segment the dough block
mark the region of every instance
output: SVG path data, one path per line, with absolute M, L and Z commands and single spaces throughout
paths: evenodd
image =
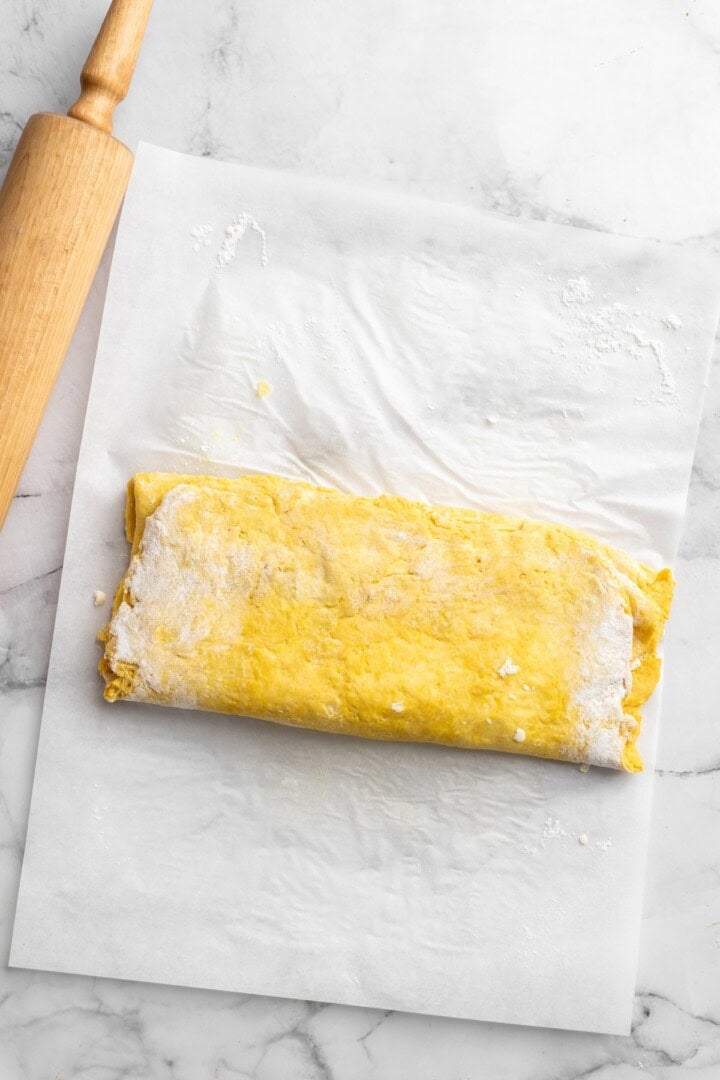
M 445 506 L 431 506 L 388 495 L 368 499 L 273 476 L 251 475 L 233 479 L 148 473 L 135 476 L 128 486 L 126 524 L 133 555 L 117 593 L 100 666 L 107 700 L 125 699 L 236 714 L 339 734 L 511 752 L 640 772 L 640 708 L 656 686 L 660 665 L 656 651 L 671 604 L 673 583 L 669 569 L 655 570 L 581 532 L 559 525 Z

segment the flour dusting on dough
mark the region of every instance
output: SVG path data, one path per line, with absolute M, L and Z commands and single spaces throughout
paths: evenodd
M 621 596 L 609 595 L 598 599 L 590 608 L 578 637 L 578 645 L 581 658 L 580 682 L 570 700 L 570 707 L 576 717 L 578 758 L 590 764 L 606 766 L 621 759 L 629 728 L 622 704 L 631 684 L 630 662 L 633 640 L 633 619 L 623 610 Z
M 154 627 L 163 626 L 177 653 L 188 653 L 210 633 L 212 604 L 222 604 L 231 581 L 235 590 L 242 593 L 242 582 L 248 580 L 254 557 L 251 544 L 241 543 L 229 551 L 222 535 L 208 533 L 201 549 L 182 544 L 182 530 L 178 530 L 178 515 L 202 499 L 202 492 L 188 485 L 179 485 L 166 494 L 158 509 L 146 519 L 141 549 L 132 559 L 126 581 L 126 592 L 132 602 L 123 601 L 113 619 L 112 632 L 115 642 L 115 662 L 136 665 L 139 677 L 132 699 L 147 700 L 162 686 L 172 668 L 167 662 L 167 650 L 155 640 Z M 177 685 L 165 688 L 181 708 L 196 705 L 178 672 Z

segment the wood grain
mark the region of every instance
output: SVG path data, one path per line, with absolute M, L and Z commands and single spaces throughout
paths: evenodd
M 0 197 L 0 523 L 4 519 L 125 192 L 134 158 L 123 144 L 76 120 L 51 114 L 38 114 L 30 119 L 12 160 Z
M 33 116 L 24 130 L 0 192 L 0 527 L 3 522 L 123 198 L 134 160 L 129 149 L 111 136 L 113 108 L 127 94 L 152 0 L 114 0 L 83 70 L 81 95 L 66 117 L 44 113 Z

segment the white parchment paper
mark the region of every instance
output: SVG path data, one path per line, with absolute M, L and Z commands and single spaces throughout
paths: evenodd
M 232 166 L 141 147 L 120 225 L 79 465 L 50 669 L 11 961 L 15 965 L 510 1022 L 627 1033 L 633 996 L 659 694 L 648 707 L 641 745 L 648 771 L 639 777 L 501 755 L 422 746 L 379 744 L 294 730 L 245 719 L 102 702 L 94 636 L 109 612 L 93 608 L 93 589 L 112 593 L 128 562 L 122 527 L 125 482 L 137 470 L 212 472 L 273 471 L 361 493 L 385 492 L 566 521 L 660 565 L 675 555 L 718 304 L 717 268 L 670 248 Z

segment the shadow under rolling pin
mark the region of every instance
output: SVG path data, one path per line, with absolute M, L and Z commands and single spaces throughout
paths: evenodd
M 22 134 L 0 192 L 0 528 L 4 520 L 124 196 L 133 163 L 132 151 L 111 135 L 114 108 L 127 94 L 153 0 L 113 0 L 81 74 L 81 96 L 65 116 L 42 112 L 32 116 Z

